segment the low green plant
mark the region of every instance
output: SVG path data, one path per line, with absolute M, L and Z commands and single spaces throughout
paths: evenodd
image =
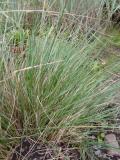
M 15 29 L 17 30 L 13 30 L 8 33 L 8 38 L 10 42 L 11 45 L 15 45 L 16 46 L 20 45 L 20 43 L 26 44 L 29 36 L 29 30 L 19 29 Z

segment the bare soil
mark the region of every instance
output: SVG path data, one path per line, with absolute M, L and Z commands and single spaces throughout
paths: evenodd
M 62 143 L 56 144 L 52 142 L 52 143 L 47 144 L 39 141 L 35 141 L 29 138 L 23 138 L 18 146 L 15 147 L 12 152 L 10 156 L 9 160 L 54 160 L 68 160 L 66 159 L 73 160 L 80 160 L 80 154 L 79 150 L 74 148 L 70 146 L 68 146 L 64 143 Z

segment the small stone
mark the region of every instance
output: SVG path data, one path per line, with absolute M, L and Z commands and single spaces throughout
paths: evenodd
M 103 156 L 102 155 L 101 150 L 97 150 L 96 152 L 95 150 L 95 155 L 99 157 Z
M 120 156 L 120 148 L 118 142 L 116 138 L 116 135 L 114 134 L 107 134 L 105 137 L 106 144 L 110 146 L 109 151 L 108 149 L 108 154 L 111 156 Z

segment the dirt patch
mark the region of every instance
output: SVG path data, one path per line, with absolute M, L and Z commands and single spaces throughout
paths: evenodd
M 73 160 L 80 160 L 80 155 L 79 150 L 74 148 L 69 145 L 70 146 L 66 145 L 68 144 L 62 143 L 57 144 L 52 142 L 53 143 L 46 143 L 35 141 L 29 138 L 23 138 L 18 146 L 16 146 L 14 150 L 12 152 L 9 159 L 7 160 L 27 160 L 50 160 L 54 159 L 55 160 L 68 160 L 66 159 Z

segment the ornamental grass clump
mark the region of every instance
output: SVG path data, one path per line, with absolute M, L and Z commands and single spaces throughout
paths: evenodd
M 39 37 L 29 36 L 28 47 L 24 60 L 20 60 L 20 57 L 12 56 L 12 72 L 7 76 L 7 68 L 5 60 L 1 59 L 0 74 L 0 112 L 0 118 L 1 134 L 0 138 L 1 148 L 1 153 L 2 157 L 5 157 L 14 145 L 23 137 L 29 136 L 35 138 L 46 141 L 64 142 L 71 143 L 81 149 L 84 141 L 85 147 L 89 146 L 89 134 L 92 132 L 96 132 L 97 128 L 104 130 L 117 126 L 113 123 L 108 124 L 112 118 L 113 120 L 118 111 L 118 106 L 109 109 L 109 104 L 114 103 L 114 98 L 119 88 L 119 80 L 113 81 L 111 72 L 112 73 L 115 65 L 118 67 L 120 63 L 112 64 L 98 70 L 94 70 L 94 60 L 90 58 L 92 54 L 96 49 L 96 41 L 89 45 L 83 44 L 82 47 L 76 47 L 71 43 L 61 39 L 53 38 L 48 36 L 46 39 Z

